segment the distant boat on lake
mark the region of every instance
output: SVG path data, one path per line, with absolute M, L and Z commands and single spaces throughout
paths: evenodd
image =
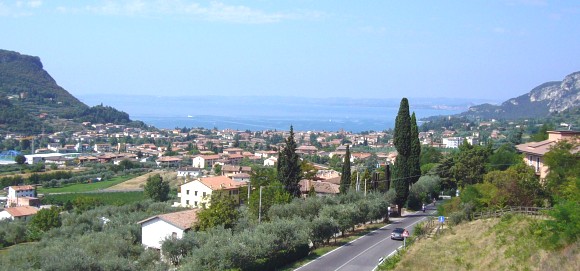
M 186 116 L 189 118 L 193 118 L 193 116 L 191 115 Z

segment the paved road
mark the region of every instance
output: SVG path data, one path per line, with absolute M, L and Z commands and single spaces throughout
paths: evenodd
M 337 271 L 371 271 L 376 267 L 380 258 L 390 254 L 403 245 L 403 241 L 391 240 L 390 235 L 393 229 L 400 227 L 405 228 L 412 234 L 413 228 L 415 224 L 436 213 L 436 208 L 430 205 L 425 213 L 421 211 L 409 214 L 401 218 L 391 218 L 392 223 L 355 240 L 322 256 L 319 258 L 295 270 L 296 271 L 324 271 L 328 270 Z

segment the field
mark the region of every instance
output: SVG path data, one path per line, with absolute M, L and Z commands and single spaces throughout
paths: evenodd
M 96 199 L 103 204 L 108 205 L 122 205 L 131 203 L 143 200 L 146 198 L 144 192 L 138 191 L 132 192 L 118 192 L 84 193 L 55 194 L 45 196 L 44 201 L 53 204 L 57 204 L 61 205 L 68 201 L 74 201 L 77 197 L 92 198 Z
M 53 188 L 38 188 L 37 192 L 40 194 L 61 193 L 78 193 L 96 191 L 102 190 L 126 181 L 135 177 L 135 175 L 128 175 L 126 176 L 121 176 L 113 178 L 109 180 L 91 183 L 84 183 L 70 184 L 63 187 Z
M 133 191 L 137 189 L 143 189 L 144 186 L 148 177 L 155 174 L 160 174 L 164 180 L 166 180 L 171 179 L 166 175 L 170 174 L 175 175 L 176 178 L 176 173 L 164 173 L 166 172 L 159 170 L 157 170 L 152 172 L 132 178 L 120 183 L 114 185 L 107 188 L 106 190 L 122 191 L 123 190 L 131 190 Z
M 447 230 L 443 234 L 431 239 L 424 239 L 414 244 L 396 266 L 394 270 L 529 270 L 580 270 L 580 242 L 575 243 L 559 251 L 550 251 L 544 250 L 538 240 L 528 226 L 536 222 L 533 218 L 521 216 L 506 216 L 501 219 L 485 219 L 459 225 Z

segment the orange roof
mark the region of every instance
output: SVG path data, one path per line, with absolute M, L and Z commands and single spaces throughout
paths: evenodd
M 200 182 L 208 187 L 213 190 L 224 190 L 238 188 L 246 183 L 244 183 L 236 182 L 229 178 L 224 176 L 215 176 L 217 177 L 212 177 L 200 178 Z
M 188 210 L 154 216 L 138 222 L 136 223 L 141 224 L 151 220 L 157 218 L 166 222 L 181 229 L 182 230 L 186 230 L 192 227 L 193 223 L 197 222 L 197 213 L 198 209 L 191 209 L 193 210 Z
M 195 157 L 200 157 L 204 159 L 205 160 L 216 160 L 220 158 L 220 156 L 215 154 L 213 155 L 200 155 Z
M 31 206 L 19 206 L 17 207 L 6 208 L 5 211 L 6 211 L 13 217 L 17 217 L 28 216 L 36 214 L 38 211 L 39 210 Z
M 21 186 L 11 186 L 9 187 L 16 191 L 30 190 L 34 190 L 35 188 L 34 186 L 28 185 L 25 185 Z
M 181 161 L 182 159 L 180 158 L 168 156 L 163 156 L 165 157 L 162 157 L 156 160 L 159 162 L 172 162 Z

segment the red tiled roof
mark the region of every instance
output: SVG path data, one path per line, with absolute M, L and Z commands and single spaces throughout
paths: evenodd
M 299 182 L 300 186 L 300 190 L 304 193 L 308 193 L 310 190 L 310 186 L 314 187 L 315 192 L 325 194 L 338 194 L 340 190 L 340 188 L 339 190 L 340 185 L 322 181 L 312 181 L 304 179 Z
M 11 216 L 16 217 L 28 216 L 36 214 L 38 211 L 39 210 L 31 206 L 19 206 L 17 207 L 6 208 L 5 211 L 7 211 Z
M 227 177 L 223 176 L 215 176 L 217 177 L 212 177 L 200 178 L 200 182 L 208 187 L 213 190 L 224 190 L 238 188 L 244 185 L 244 184 L 234 181 L 231 179 Z
M 158 218 L 163 221 L 164 221 L 181 229 L 181 230 L 185 230 L 190 229 L 197 220 L 197 215 L 198 209 L 191 209 L 193 210 L 188 210 L 154 216 L 138 222 L 136 223 L 141 224 L 145 222 Z
M 156 160 L 156 161 L 161 162 L 174 162 L 181 161 L 182 159 L 177 157 L 165 156 L 163 157 L 162 157 Z
M 9 187 L 16 191 L 30 190 L 34 190 L 35 188 L 34 186 L 28 185 L 25 185 L 21 186 L 11 186 Z

